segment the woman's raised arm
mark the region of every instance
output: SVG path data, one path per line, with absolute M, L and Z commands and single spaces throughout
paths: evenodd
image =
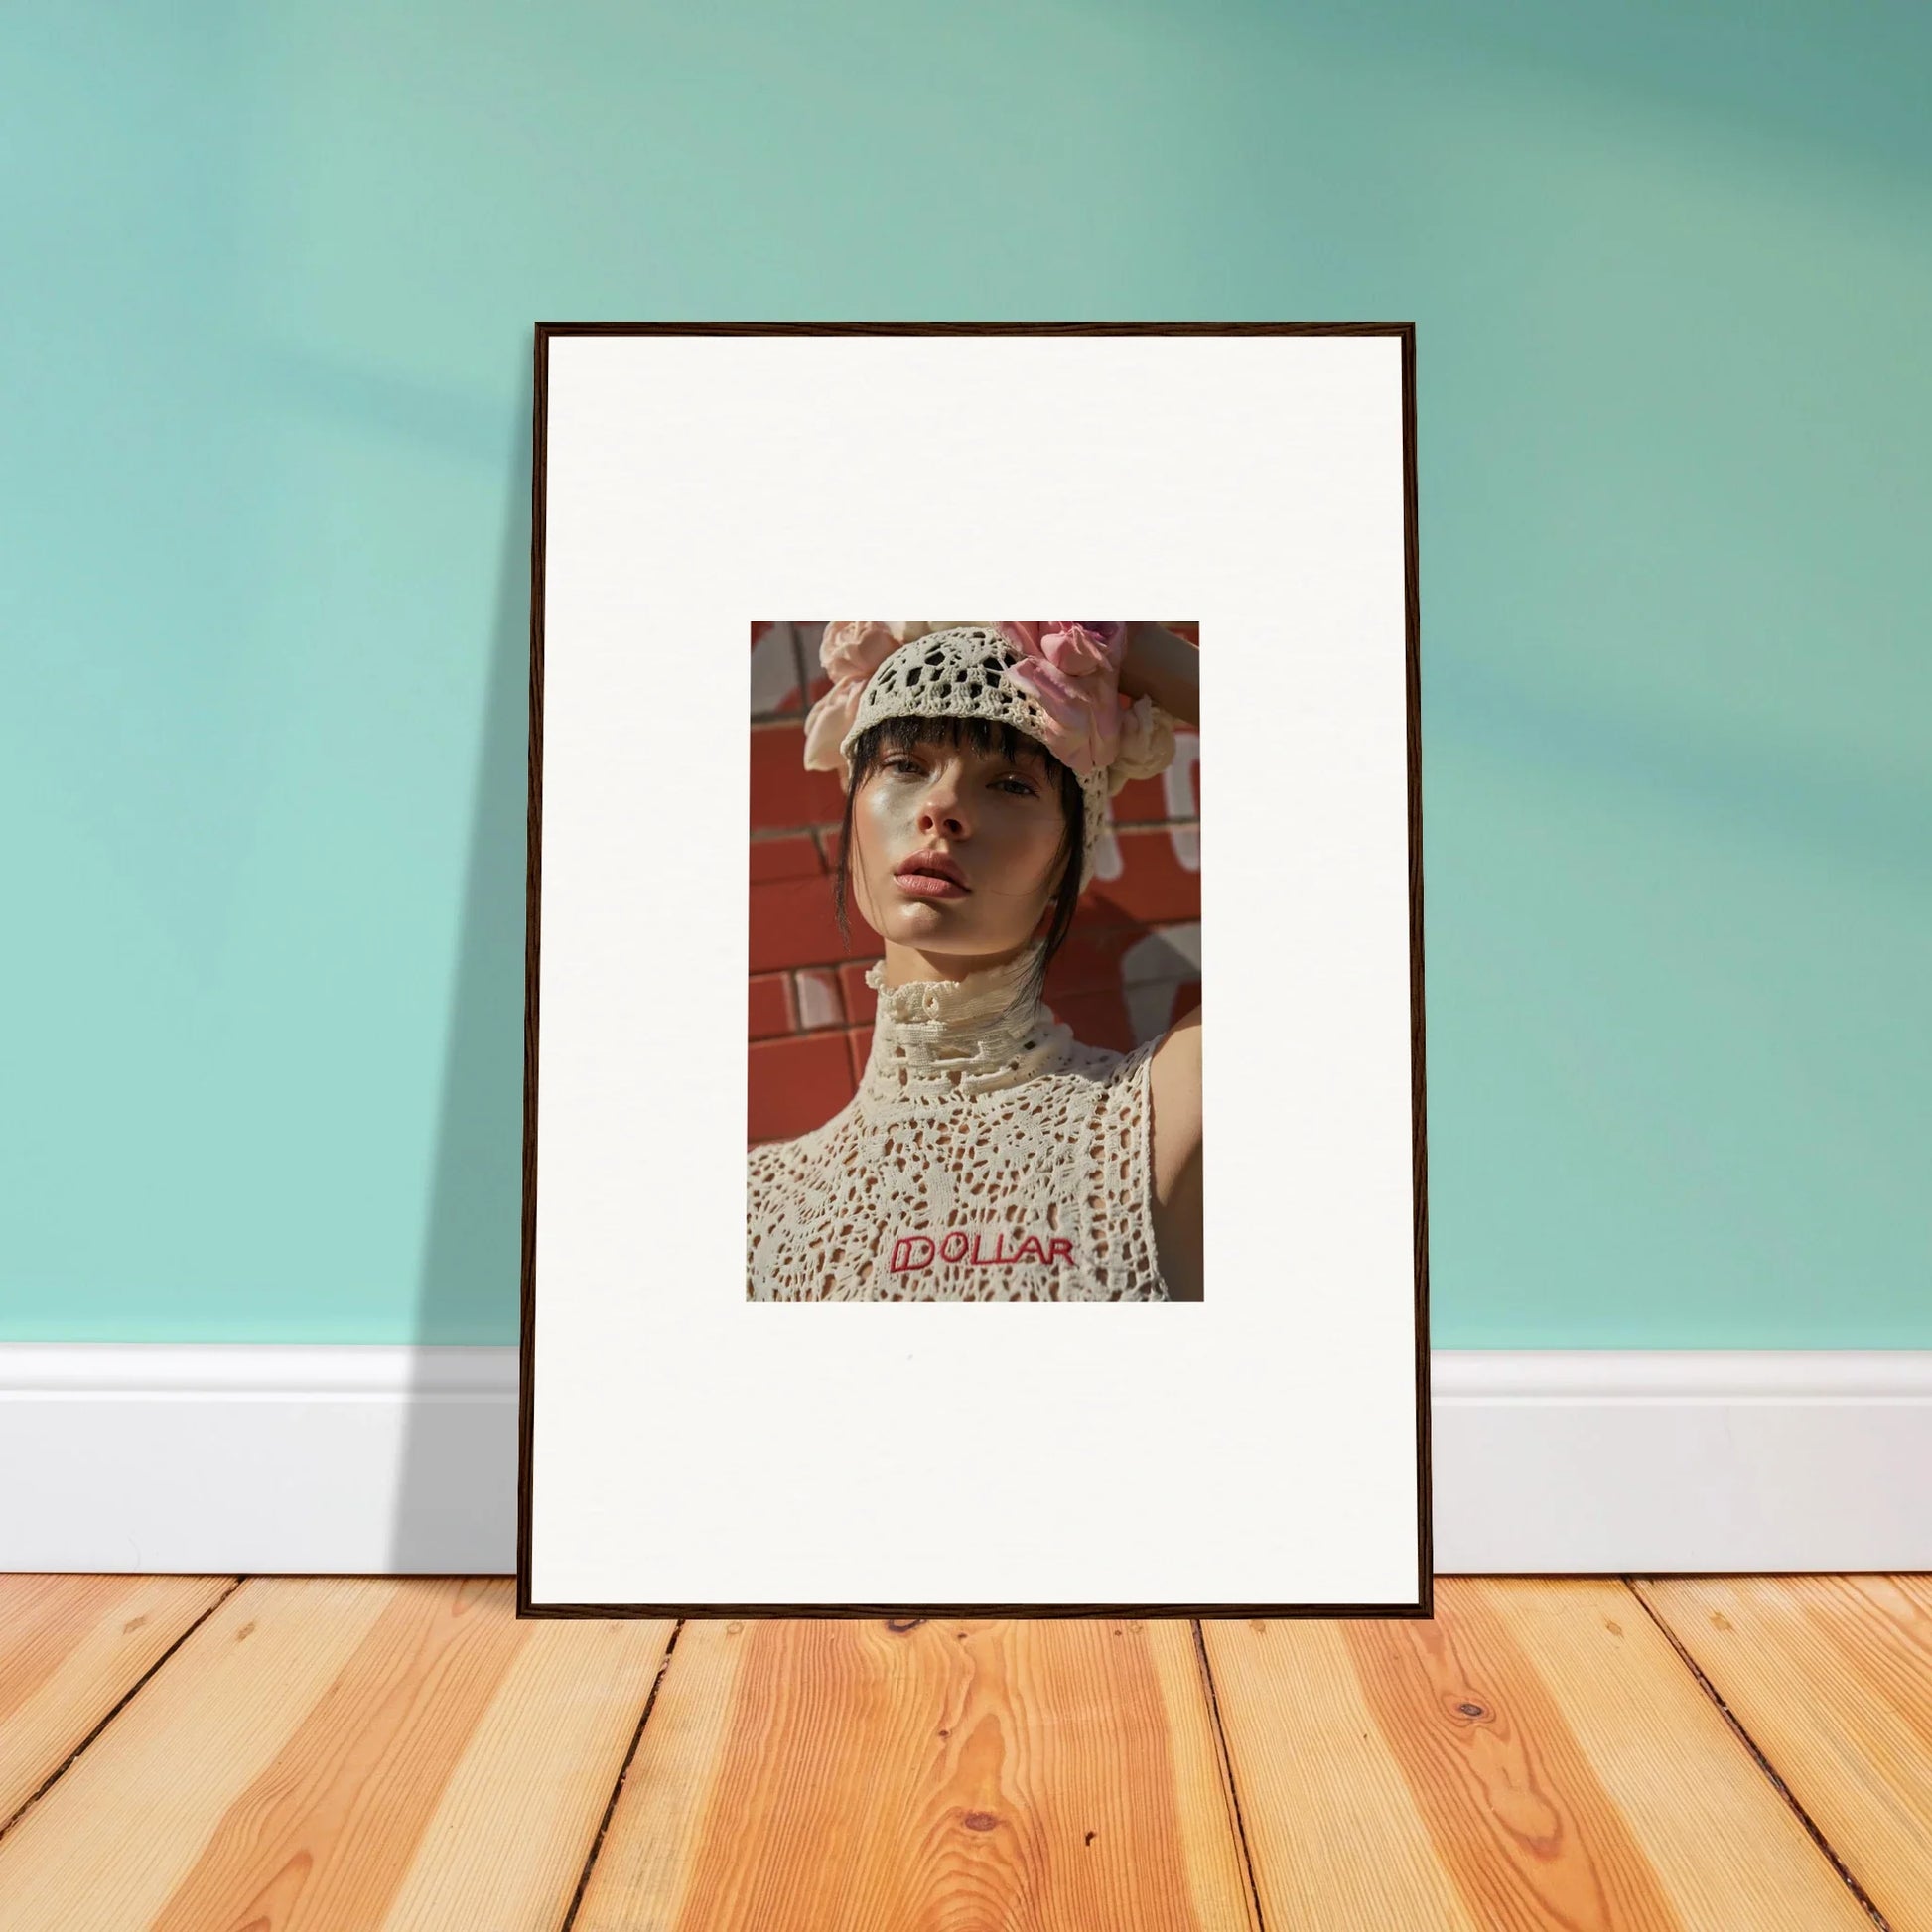
M 1198 650 L 1184 638 L 1158 622 L 1128 622 L 1118 677 L 1118 688 L 1131 699 L 1146 694 L 1151 701 L 1176 719 L 1198 728 Z
M 1197 1005 L 1170 1028 L 1151 1057 L 1150 1076 L 1154 1134 L 1153 1160 L 1154 1217 L 1164 1275 L 1174 1300 L 1201 1299 L 1202 1199 L 1201 1008 Z M 1198 728 L 1198 650 L 1184 638 L 1157 622 L 1129 622 L 1117 684 L 1130 699 L 1144 695 L 1174 719 Z

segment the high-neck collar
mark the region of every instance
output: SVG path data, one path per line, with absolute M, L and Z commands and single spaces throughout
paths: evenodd
M 865 977 L 878 996 L 874 1037 L 862 1089 L 883 1098 L 940 1084 L 968 1093 L 1015 1085 L 1033 1077 L 1072 1039 L 1070 1031 L 1027 986 L 1044 941 L 1035 940 L 1012 960 L 975 971 L 957 980 L 926 979 L 886 987 L 884 960 L 872 964 Z

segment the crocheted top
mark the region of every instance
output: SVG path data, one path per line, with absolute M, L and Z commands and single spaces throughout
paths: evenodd
M 1158 1039 L 1125 1053 L 1084 1044 L 1025 988 L 1041 940 L 1011 961 L 951 980 L 922 980 L 888 989 L 880 961 L 865 976 L 879 997 L 870 1056 L 858 1092 L 832 1120 L 796 1139 L 755 1146 L 748 1154 L 748 1298 L 755 1300 L 1170 1300 L 1158 1261 L 1152 1211 L 1150 1064 Z

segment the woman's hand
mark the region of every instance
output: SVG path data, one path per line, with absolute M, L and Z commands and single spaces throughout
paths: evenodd
M 1174 719 L 1198 728 L 1198 649 L 1161 623 L 1130 621 L 1127 626 L 1124 651 L 1118 675 L 1118 688 L 1131 699 L 1144 695 Z

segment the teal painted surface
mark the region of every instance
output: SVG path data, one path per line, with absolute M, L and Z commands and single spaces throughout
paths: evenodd
M 1420 334 L 1434 1337 L 1452 1346 L 1932 1346 L 1932 600 L 1925 563 L 1932 430 L 1932 15 L 1922 8 L 1372 6 L 869 6 L 96 5 L 39 0 L 0 17 L 0 259 L 6 260 L 0 787 L 9 827 L 1 1339 L 513 1341 L 516 1327 L 527 347 L 536 318 L 1413 318 Z

